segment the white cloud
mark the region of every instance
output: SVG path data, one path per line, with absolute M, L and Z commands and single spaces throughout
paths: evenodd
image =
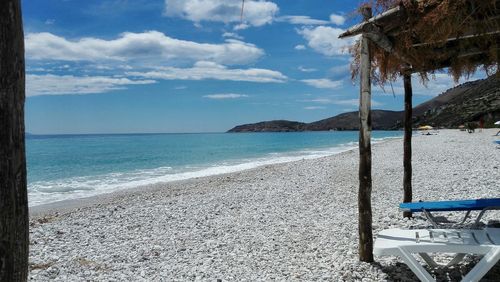
M 176 80 L 203 80 L 210 79 L 219 80 L 242 81 L 264 83 L 284 83 L 288 78 L 280 72 L 266 69 L 251 68 L 249 69 L 230 69 L 225 66 L 210 62 L 202 61 L 196 63 L 193 67 L 189 68 L 163 67 L 153 71 L 143 72 L 131 72 L 126 74 L 129 75 L 153 79 Z
M 89 61 L 111 60 L 122 61 L 149 61 L 157 63 L 163 63 L 175 60 L 187 61 L 192 62 L 202 60 L 208 60 L 223 64 L 244 64 L 253 62 L 264 55 L 264 51 L 252 44 L 233 39 L 227 39 L 225 43 L 217 44 L 200 43 L 172 38 L 158 31 L 150 31 L 141 33 L 133 33 L 127 32 L 122 34 L 116 39 L 106 40 L 95 38 L 84 38 L 74 41 L 49 33 L 32 33 L 25 36 L 27 58 L 42 60 Z
M 338 65 L 331 68 L 330 69 L 329 71 L 331 75 L 336 76 L 350 76 L 350 64 L 345 64 L 343 65 Z
M 317 52 L 318 52 L 327 56 L 336 56 L 349 54 L 347 48 L 353 42 L 352 39 L 348 40 L 344 40 L 337 38 L 344 30 L 339 28 L 335 28 L 324 26 L 319 26 L 314 28 L 303 28 L 297 31 L 308 42 L 308 46 Z
M 340 26 L 344 24 L 346 19 L 345 18 L 344 16 L 335 14 L 331 14 L 330 17 L 330 21 L 336 25 Z
M 225 38 L 232 38 L 240 40 L 244 40 L 244 38 L 236 33 L 230 32 L 225 32 L 221 35 Z
M 244 30 L 250 27 L 251 26 L 245 23 L 240 23 L 242 24 L 239 24 L 233 27 L 235 28 L 232 28 L 236 31 L 240 30 Z
M 298 69 L 299 70 L 303 72 L 314 72 L 318 70 L 314 68 L 306 68 L 302 66 L 299 66 Z
M 325 104 L 330 104 L 346 106 L 358 106 L 359 104 L 359 99 L 347 99 L 341 100 L 332 98 L 328 98 L 326 97 L 324 98 L 318 98 L 306 100 L 302 100 L 299 102 L 313 103 L 327 105 Z M 381 106 L 384 104 L 379 102 L 372 99 L 371 104 L 372 102 L 372 106 Z
M 244 94 L 239 94 L 230 93 L 226 94 L 214 94 L 202 96 L 205 98 L 218 100 L 225 99 L 235 99 L 247 97 L 249 96 Z
M 483 72 L 479 72 L 474 75 L 468 79 L 462 78 L 459 80 L 458 84 L 455 84 L 454 80 L 449 74 L 443 73 L 438 73 L 434 75 L 434 79 L 430 75 L 426 86 L 422 84 L 418 75 L 414 74 L 412 77 L 412 85 L 413 95 L 426 96 L 437 96 L 445 91 L 458 85 L 464 83 L 468 81 L 472 81 L 485 78 L 486 76 Z M 385 86 L 385 94 L 379 87 L 375 86 L 373 88 L 375 94 L 384 95 L 393 95 L 393 89 L 394 91 L 394 95 L 404 95 L 404 89 L 402 79 L 398 79 L 397 81 L 392 83 L 392 87 L 388 82 Z
M 305 102 L 309 102 L 323 104 L 333 104 L 333 100 L 329 98 L 314 98 L 316 99 L 306 100 L 305 101 Z
M 45 22 L 46 25 L 53 25 L 55 23 L 55 19 L 47 19 Z
M 334 80 L 326 79 L 305 79 L 301 81 L 309 85 L 317 88 L 326 89 L 337 89 L 341 88 L 343 84 L 342 80 L 332 81 Z
M 299 50 L 304 50 L 307 48 L 303 45 L 296 45 L 294 48 L 294 49 Z
M 165 0 L 165 10 L 164 15 L 171 17 L 180 17 L 194 22 L 209 21 L 229 23 L 240 22 L 241 18 L 242 0 Z M 243 21 L 252 26 L 261 26 L 272 22 L 275 15 L 279 10 L 278 6 L 273 2 L 262 0 L 257 1 L 253 0 L 246 0 L 244 4 L 243 17 Z
M 359 104 L 359 99 L 349 99 L 345 100 L 333 100 L 332 103 L 333 104 L 347 106 L 358 106 Z M 372 99 L 371 102 L 371 106 L 375 106 L 376 107 L 384 105 L 384 104 L 379 102 Z
M 486 73 L 479 71 L 468 79 L 464 78 L 461 78 L 458 83 L 455 83 L 453 79 L 449 74 L 445 73 L 439 73 L 434 75 L 434 79 L 430 76 L 426 86 L 422 84 L 417 74 L 413 75 L 412 84 L 413 91 L 414 95 L 433 96 L 437 96 L 445 91 L 458 85 L 466 82 L 486 78 Z M 404 89 L 402 81 L 400 79 L 400 91 L 401 95 L 404 95 Z M 387 92 L 391 91 L 392 96 L 392 92 L 389 85 Z
M 327 24 L 330 22 L 329 21 L 313 19 L 308 16 L 300 16 L 296 15 L 294 16 L 285 16 L 277 17 L 275 20 L 279 22 L 287 22 L 291 24 L 304 25 L 322 25 Z
M 320 106 L 306 106 L 308 107 L 304 107 L 304 109 L 309 110 L 317 110 L 326 109 L 326 107 Z
M 81 94 L 102 93 L 124 89 L 129 85 L 139 85 L 156 83 L 156 81 L 152 80 L 132 80 L 128 78 L 123 78 L 99 76 L 85 76 L 79 77 L 71 75 L 61 75 L 63 76 L 49 74 L 41 75 L 28 74 L 26 77 L 26 88 L 27 96 L 50 95 L 73 94 Z

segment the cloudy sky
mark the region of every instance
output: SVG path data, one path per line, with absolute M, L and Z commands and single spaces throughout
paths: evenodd
M 359 89 L 355 82 L 351 81 L 349 71 L 350 57 L 345 51 L 351 40 L 338 40 L 338 36 L 343 30 L 359 21 L 353 12 L 361 1 L 343 0 L 298 0 L 246 1 L 241 15 L 242 0 L 47 0 L 41 1 L 23 0 L 27 70 L 26 126 L 28 132 L 42 134 L 85 133 L 176 132 L 223 132 L 238 124 L 277 119 L 284 119 L 310 122 L 357 109 Z M 386 88 L 387 94 L 379 88 L 374 89 L 373 107 L 378 109 L 403 110 L 402 88 L 400 82 Z M 454 85 L 453 80 L 443 72 L 425 88 L 414 78 L 415 104 L 425 101 Z

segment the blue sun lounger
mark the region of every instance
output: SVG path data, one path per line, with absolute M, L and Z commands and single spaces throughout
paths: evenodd
M 487 210 L 500 210 L 500 198 L 491 198 L 487 199 L 462 200 L 444 201 L 419 202 L 407 203 L 401 203 L 399 207 L 401 211 L 418 212 L 422 212 L 436 229 L 440 227 L 432 213 L 433 212 L 462 211 L 467 212 L 461 223 L 462 225 L 466 221 L 472 211 L 481 211 L 475 221 L 475 226 L 478 226 L 482 217 Z

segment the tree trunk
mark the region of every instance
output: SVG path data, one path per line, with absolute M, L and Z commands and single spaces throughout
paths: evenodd
M 371 81 L 370 77 L 371 73 L 371 57 L 368 37 L 362 34 L 361 45 L 361 59 L 360 82 L 360 105 L 359 112 L 360 122 L 359 145 L 360 158 L 359 171 L 359 191 L 358 195 L 359 229 L 359 256 L 361 261 L 368 262 L 373 262 L 373 246 L 372 223 L 371 193 L 372 187 L 371 164 Z M 370 7 L 364 7 L 362 13 L 365 21 L 369 19 L 372 13 Z
M 412 146 L 411 142 L 412 138 L 412 93 L 411 74 L 404 74 L 405 105 L 404 128 L 404 158 L 403 163 L 404 167 L 403 190 L 404 190 L 403 203 L 412 202 Z M 403 216 L 408 218 L 412 217 L 412 212 L 404 212 Z
M 28 248 L 29 244 L 26 166 L 25 149 L 24 109 L 25 91 L 24 39 L 21 12 L 20 0 L 1 0 L 0 5 L 0 281 L 26 281 L 28 273 Z

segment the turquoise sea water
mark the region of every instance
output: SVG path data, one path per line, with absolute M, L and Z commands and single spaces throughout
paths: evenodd
M 27 137 L 28 186 L 30 206 L 63 200 L 85 197 L 148 184 L 186 179 L 242 170 L 268 164 L 321 157 L 352 149 L 357 146 L 358 132 L 302 132 L 298 133 L 255 133 L 233 134 L 229 133 L 197 134 L 134 134 L 112 135 L 38 135 Z M 375 141 L 402 136 L 402 132 L 386 131 L 376 131 L 372 133 Z

